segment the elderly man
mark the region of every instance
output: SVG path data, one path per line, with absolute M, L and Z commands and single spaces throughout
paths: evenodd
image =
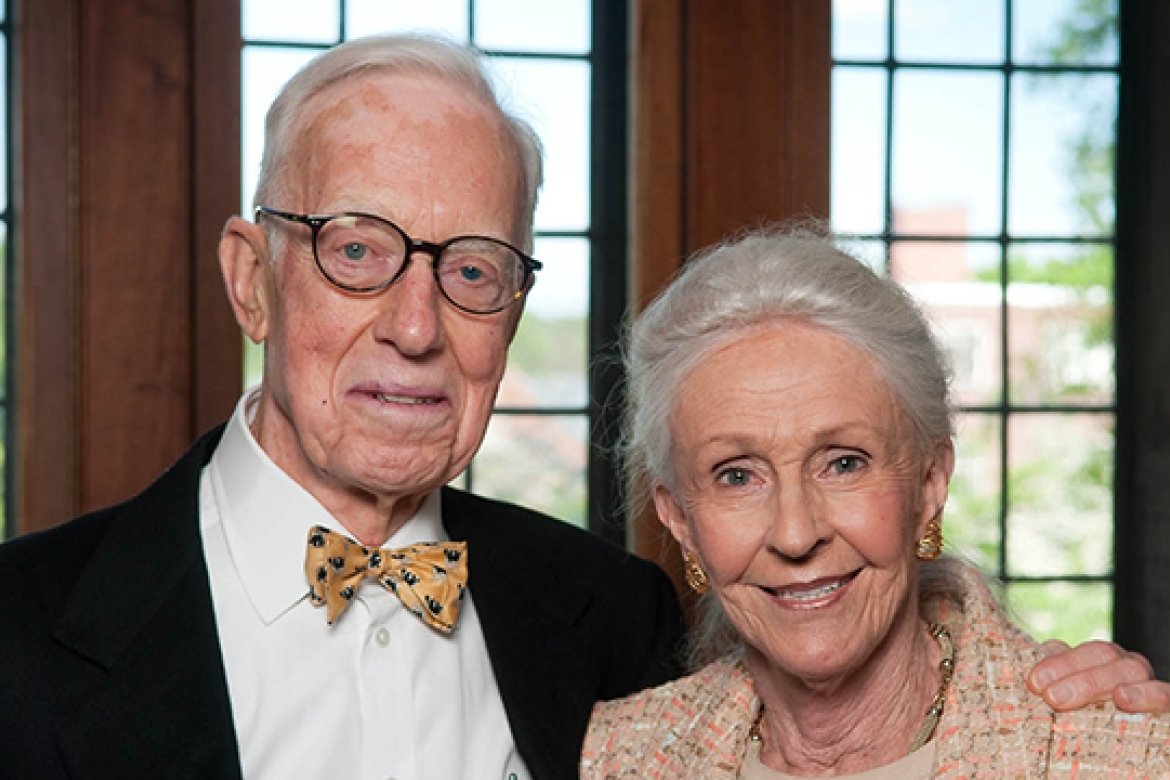
M 682 625 L 670 583 L 656 567 L 542 515 L 443 487 L 465 468 L 480 445 L 521 309 L 540 264 L 529 256 L 541 158 L 533 135 L 499 108 L 472 52 L 427 39 L 386 37 L 350 42 L 317 58 L 287 84 L 270 111 L 255 222 L 233 217 L 225 227 L 219 255 L 229 297 L 243 331 L 266 348 L 262 385 L 244 396 L 227 425 L 206 435 L 143 495 L 0 549 L 0 585 L 7 599 L 0 623 L 0 659 L 7 669 L 0 704 L 0 778 L 572 778 L 591 705 L 661 682 L 678 672 L 674 656 Z M 1098 646 L 1050 661 L 1050 673 L 1097 693 L 1148 671 L 1125 658 L 1097 668 L 1120 652 Z

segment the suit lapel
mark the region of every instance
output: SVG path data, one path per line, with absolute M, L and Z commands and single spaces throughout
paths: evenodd
M 200 471 L 218 440 L 218 431 L 199 441 L 186 456 L 143 494 L 115 510 L 102 544 L 95 550 L 54 630 L 55 639 L 74 656 L 76 698 L 58 732 L 58 742 L 67 766 L 77 778 L 157 776 L 239 778 L 239 760 L 199 530 L 198 493 Z
M 443 495 L 443 521 L 450 538 L 469 542 L 469 587 L 481 624 L 489 655 L 516 745 L 534 778 L 576 777 L 582 738 L 595 697 L 596 673 L 573 628 L 579 615 L 587 608 L 591 596 L 580 584 L 564 582 L 545 567 L 539 550 L 496 518 L 482 513 L 475 517 L 477 498 L 446 489 Z

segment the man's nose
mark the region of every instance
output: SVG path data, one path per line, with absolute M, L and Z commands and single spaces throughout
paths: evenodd
M 420 356 L 439 348 L 444 344 L 445 335 L 439 309 L 445 304 L 433 273 L 431 255 L 424 251 L 414 251 L 406 258 L 407 266 L 397 280 L 382 292 L 379 303 L 382 307 L 375 329 L 375 336 L 381 341 L 392 343 L 403 355 Z

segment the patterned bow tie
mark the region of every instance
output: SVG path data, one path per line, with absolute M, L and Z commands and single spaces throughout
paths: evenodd
M 432 542 L 415 544 L 398 549 L 371 549 L 322 526 L 313 526 L 309 532 L 305 568 L 309 584 L 309 599 L 314 606 L 327 606 L 327 621 L 331 624 L 347 608 L 364 578 L 374 578 L 384 587 L 397 595 L 404 606 L 433 628 L 449 634 L 455 626 L 468 575 L 466 542 Z

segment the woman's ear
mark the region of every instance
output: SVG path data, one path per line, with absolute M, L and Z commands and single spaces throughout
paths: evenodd
M 928 522 L 939 517 L 945 505 L 948 495 L 949 484 L 954 471 L 955 457 L 953 441 L 949 438 L 938 444 L 927 462 L 922 485 L 922 508 L 919 524 L 919 534 L 924 533 Z
M 256 224 L 234 215 L 225 224 L 218 247 L 218 256 L 228 298 L 238 323 L 247 336 L 255 343 L 262 343 L 266 338 L 271 314 L 269 296 L 272 268 L 269 258 L 267 238 L 262 228 Z
M 692 550 L 689 527 L 686 522 L 685 515 L 673 493 L 665 485 L 655 482 L 653 490 L 654 503 L 658 518 L 680 545 L 686 550 Z

